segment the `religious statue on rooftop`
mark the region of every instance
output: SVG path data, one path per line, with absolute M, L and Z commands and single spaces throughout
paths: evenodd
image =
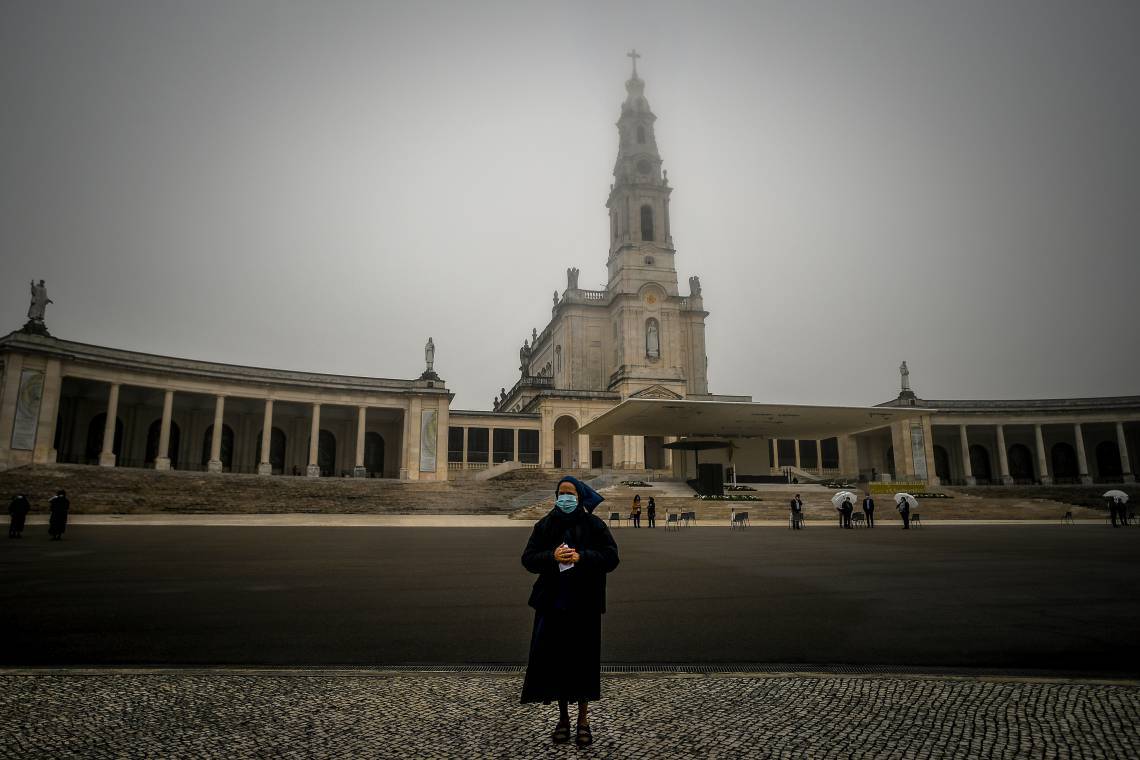
M 30 286 L 31 298 L 31 302 L 28 311 L 28 319 L 32 322 L 43 323 L 47 304 L 54 302 L 47 297 L 46 291 L 45 282 L 42 278 L 37 285 L 33 279 Z
M 553 293 L 553 304 L 556 308 L 559 302 L 559 295 L 556 289 Z
M 524 377 L 527 375 L 527 367 L 531 353 L 531 348 L 528 341 L 524 340 L 524 344 L 520 349 L 519 359 L 520 357 L 520 371 Z
M 567 268 L 567 275 L 568 289 L 573 290 L 578 289 L 579 269 L 577 268 Z
M 428 340 L 425 346 L 426 373 L 433 373 L 433 368 L 435 352 L 435 346 L 432 337 L 429 336 Z
M 909 371 L 905 359 L 899 367 L 901 383 L 901 390 L 905 392 L 910 390 Z
M 691 297 L 697 297 L 701 296 L 701 284 L 698 276 L 692 276 L 689 279 Z
M 531 339 L 532 347 L 537 345 L 537 336 L 538 338 L 537 328 L 532 327 L 532 337 Z

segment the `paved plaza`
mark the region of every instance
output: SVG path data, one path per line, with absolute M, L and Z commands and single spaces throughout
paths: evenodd
M 549 744 L 555 708 L 517 704 L 522 678 L 517 674 L 288 672 L 0 673 L 0 758 L 180 757 L 207 758 L 281 757 L 394 758 L 876 758 L 1124 758 L 1140 756 L 1140 688 L 1134 683 L 1076 683 L 1045 681 L 744 674 L 607 676 L 592 718 L 596 742 L 591 750 Z

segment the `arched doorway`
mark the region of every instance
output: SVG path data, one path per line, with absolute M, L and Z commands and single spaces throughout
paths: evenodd
M 285 464 L 286 436 L 283 430 L 277 427 L 272 427 L 270 438 L 270 452 L 269 461 L 272 472 L 276 474 L 284 472 Z M 260 433 L 257 437 L 255 453 L 255 463 L 260 464 L 262 460 L 262 439 Z
M 367 432 L 365 435 L 364 458 L 364 464 L 365 468 L 370 475 L 375 474 L 383 476 L 384 470 L 384 463 L 385 445 L 384 440 L 380 434 L 373 432 Z
M 1069 443 L 1061 442 L 1054 445 L 1051 450 L 1051 461 L 1054 483 L 1076 482 L 1079 477 L 1077 456 L 1073 447 Z
M 949 483 L 951 479 L 950 470 L 950 461 L 948 451 L 943 447 L 936 444 L 933 448 L 935 465 L 935 473 L 941 483 Z
M 234 431 L 229 425 L 223 424 L 222 428 L 220 453 L 219 458 L 225 471 L 232 470 L 234 441 Z M 201 465 L 207 467 L 210 459 L 214 426 L 212 424 L 206 429 L 203 439 Z
M 1008 450 L 1008 465 L 1011 478 L 1017 483 L 1033 483 L 1035 479 L 1032 454 L 1026 446 L 1021 444 L 1014 444 Z
M 992 472 L 988 450 L 983 446 L 979 444 L 972 444 L 969 448 L 969 453 L 972 472 L 974 477 L 977 482 L 988 482 L 992 481 Z
M 1116 482 L 1121 481 L 1123 475 L 1119 447 L 1115 441 L 1103 441 L 1097 445 L 1095 451 L 1098 480 Z
M 149 425 L 147 436 L 144 464 L 153 465 L 157 458 L 161 428 L 161 419 L 156 419 Z M 168 456 L 171 468 L 174 468 L 179 460 L 180 444 L 180 428 L 175 422 L 171 421 L 170 433 L 168 444 Z
M 317 463 L 320 469 L 321 476 L 326 477 L 335 475 L 336 459 L 336 451 L 337 445 L 335 436 L 331 431 L 324 429 L 319 430 L 318 445 L 318 452 Z
M 578 439 L 577 433 L 578 425 L 576 420 L 569 416 L 562 416 L 556 420 L 553 431 L 554 451 L 554 467 L 559 468 L 576 468 L 580 466 L 577 449 Z
M 85 452 L 85 463 L 98 465 L 102 450 L 104 431 L 106 424 L 106 413 L 98 413 L 89 423 L 87 434 Z M 121 418 L 116 417 L 112 450 L 115 455 L 120 455 L 123 433 L 123 423 Z

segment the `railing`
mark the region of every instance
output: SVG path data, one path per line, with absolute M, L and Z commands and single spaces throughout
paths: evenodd
M 606 291 L 581 290 L 583 300 L 592 301 L 604 301 L 606 296 Z
M 689 309 L 690 298 L 680 298 L 680 304 L 679 309 L 684 311 Z

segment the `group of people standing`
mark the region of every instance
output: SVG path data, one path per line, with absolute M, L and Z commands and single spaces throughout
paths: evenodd
M 66 529 L 70 504 L 64 490 L 60 489 L 57 493 L 49 502 L 50 514 L 48 532 L 52 540 L 61 540 L 62 536 Z M 21 539 L 25 525 L 27 514 L 33 509 L 29 500 L 25 494 L 18 494 L 11 499 L 8 509 L 10 520 L 9 531 L 8 535 L 9 539 Z
M 1111 522 L 1113 527 L 1128 527 L 1128 517 L 1126 504 L 1120 497 L 1107 499 Z
M 852 516 L 854 512 L 854 506 L 850 498 L 844 498 L 836 508 L 840 516 L 840 526 L 848 529 L 853 528 Z M 793 529 L 801 529 L 803 525 L 803 500 L 798 493 L 790 500 L 791 520 Z M 875 501 L 868 492 L 862 501 L 861 506 L 867 527 L 874 528 Z M 903 498 L 897 506 L 903 521 L 903 529 L 909 529 L 910 508 L 909 502 Z
M 640 494 L 635 494 L 630 513 L 630 517 L 635 528 L 641 527 L 641 515 L 642 511 L 641 498 Z M 647 502 L 646 513 L 649 528 L 655 528 L 656 505 L 653 497 L 649 497 Z

